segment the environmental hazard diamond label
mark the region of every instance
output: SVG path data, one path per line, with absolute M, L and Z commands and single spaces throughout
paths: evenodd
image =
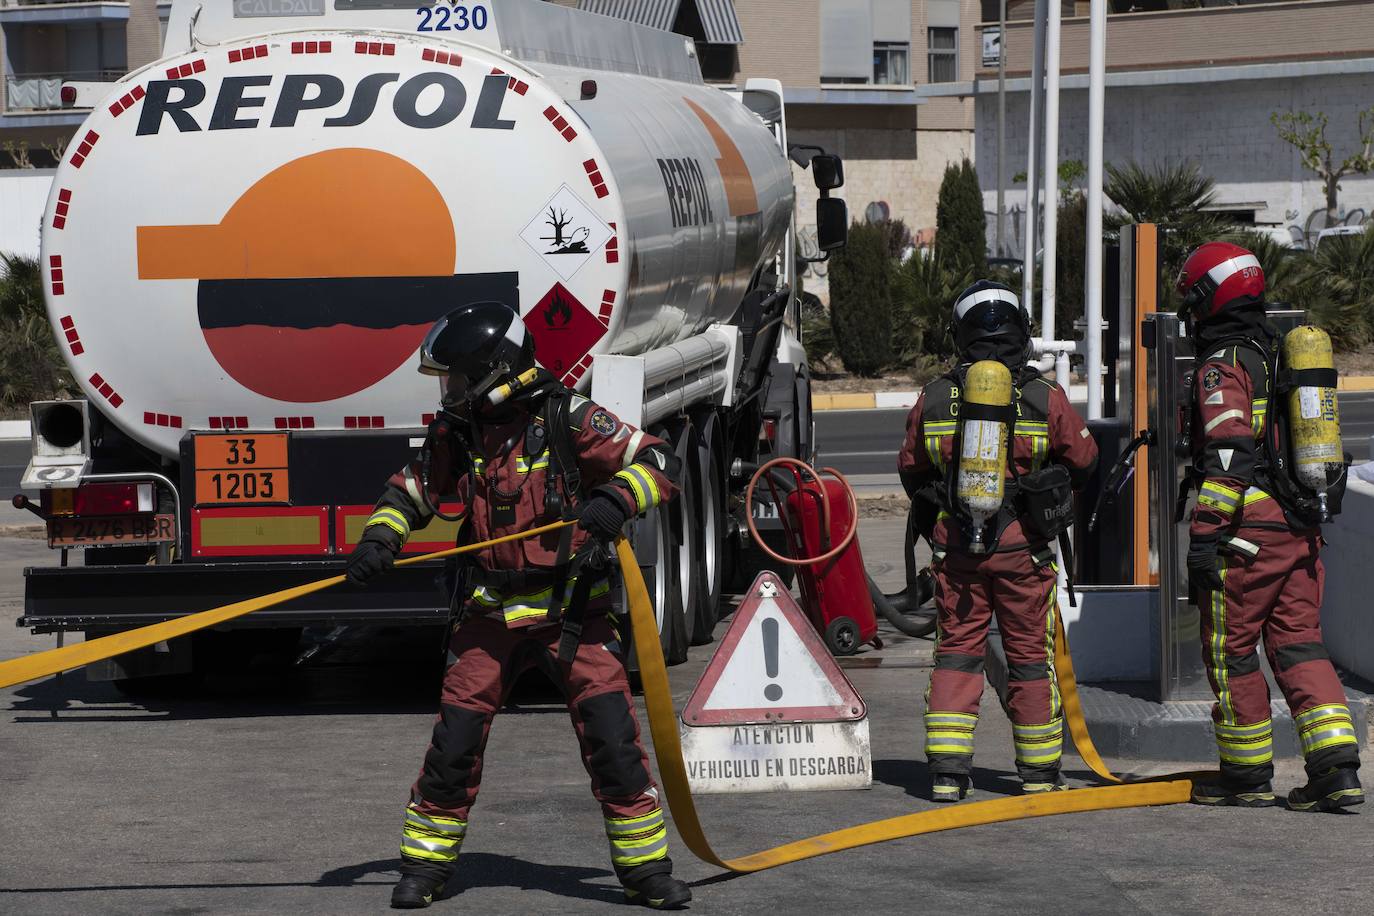
M 542 258 L 563 280 L 568 280 L 595 254 L 604 246 L 615 233 L 565 184 L 530 221 L 521 233 L 522 240 Z

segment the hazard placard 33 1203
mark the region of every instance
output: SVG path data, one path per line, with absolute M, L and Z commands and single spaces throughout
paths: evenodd
M 692 791 L 705 793 L 854 788 L 871 786 L 871 753 L 865 704 L 832 657 L 777 575 L 764 571 L 752 584 L 721 644 L 697 684 L 682 713 L 682 745 Z

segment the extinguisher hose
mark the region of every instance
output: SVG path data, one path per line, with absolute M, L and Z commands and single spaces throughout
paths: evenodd
M 900 632 L 911 637 L 925 637 L 934 632 L 936 625 L 934 613 L 914 613 L 934 596 L 933 580 L 928 570 L 917 569 L 914 557 L 913 527 L 909 516 L 906 530 L 904 546 L 907 587 L 899 593 L 885 594 L 869 574 L 865 573 L 870 594 L 876 609 Z M 754 473 L 746 492 L 746 510 L 751 534 L 759 547 L 773 558 L 792 566 L 815 565 L 827 562 L 844 549 L 852 539 L 857 525 L 857 511 L 853 511 L 852 525 L 838 547 L 813 558 L 785 558 L 770 549 L 764 542 L 753 522 L 752 495 L 759 481 L 766 475 L 769 483 L 789 494 L 798 490 L 799 471 L 816 479 L 820 478 L 811 467 L 795 459 L 779 458 L 760 466 L 743 465 Z M 832 475 L 842 486 L 853 510 L 857 510 L 857 501 L 851 485 L 841 473 L 832 468 L 824 468 L 823 472 Z M 789 465 L 796 470 L 791 476 L 781 470 L 777 465 Z M 828 511 L 823 512 L 823 532 L 828 533 Z M 822 509 L 828 510 L 828 502 L 822 497 Z

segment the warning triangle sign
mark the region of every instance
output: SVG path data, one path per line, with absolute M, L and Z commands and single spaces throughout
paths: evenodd
M 733 622 L 697 684 L 682 713 L 683 723 L 692 726 L 851 721 L 865 717 L 866 706 L 777 575 L 766 571 L 757 577 L 735 614 Z

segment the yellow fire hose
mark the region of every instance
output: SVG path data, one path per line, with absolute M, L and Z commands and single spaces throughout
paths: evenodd
M 951 829 L 1049 815 L 1186 802 L 1190 796 L 1193 774 L 1178 774 L 1128 784 L 1109 772 L 1094 748 L 1086 728 L 1061 620 L 1057 620 L 1056 665 L 1065 718 L 1080 755 L 1096 775 L 1113 785 L 968 803 L 943 809 L 918 812 L 846 828 L 733 859 L 720 858 L 708 841 L 692 799 L 653 609 L 631 546 L 623 536 L 615 543 L 627 594 L 650 728 L 664 792 L 679 833 L 690 850 L 701 859 L 740 874 L 757 871 L 855 847 Z M 171 639 L 337 585 L 345 579 L 340 575 L 192 615 L 0 663 L 0 688 L 34 680 Z M 400 566 L 456 555 L 557 530 L 571 522 L 559 522 L 493 540 L 397 561 Z

